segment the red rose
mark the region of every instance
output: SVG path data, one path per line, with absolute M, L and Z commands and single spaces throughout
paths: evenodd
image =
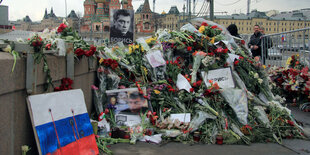
M 204 22 L 200 25 L 203 26 L 207 26 L 209 25 L 205 22 Z
M 109 65 L 111 65 L 113 62 L 113 60 L 109 58 L 110 59 L 107 59 Z
M 227 48 L 223 50 L 224 51 L 222 52 L 226 54 L 228 51 L 228 49 Z
M 210 28 L 214 29 L 217 28 L 217 25 L 215 25 Z
M 113 63 L 112 62 L 111 67 L 113 70 L 118 67 L 118 63 L 116 62 L 117 63 Z
M 89 57 L 93 55 L 95 51 L 89 50 L 90 51 L 87 51 L 83 54 L 87 57 Z
M 37 47 L 37 42 L 35 40 L 34 43 L 33 41 L 31 45 L 35 47 L 36 45 Z
M 187 49 L 187 51 L 192 51 L 192 47 L 190 46 L 188 46 Z
M 292 126 L 295 126 L 294 122 L 289 120 L 287 120 L 287 123 Z
M 104 59 L 103 64 L 105 65 L 103 66 L 107 66 L 106 67 L 110 65 L 108 59 Z
M 237 59 L 234 63 L 234 65 L 238 65 L 239 61 Z
M 50 50 L 51 46 L 51 44 L 46 44 L 45 48 L 46 50 Z
M 104 112 L 106 114 L 110 113 L 109 112 L 109 109 L 107 107 Z
M 78 56 L 80 56 L 84 55 L 85 51 L 83 49 L 79 48 L 77 48 L 74 53 Z
M 92 51 L 96 52 L 96 47 L 92 45 L 91 44 L 90 51 Z
M 57 30 L 58 33 L 60 33 L 68 26 L 63 23 L 61 23 Z
M 190 92 L 194 92 L 194 88 L 190 88 Z
M 199 86 L 200 86 L 202 82 L 202 80 L 200 80 L 196 82 L 198 87 Z
M 54 91 L 60 91 L 60 87 L 56 87 L 55 86 Z
M 212 52 L 207 54 L 210 56 L 214 56 L 214 53 Z
M 245 41 L 243 40 L 241 40 L 241 44 L 244 45 L 245 45 Z

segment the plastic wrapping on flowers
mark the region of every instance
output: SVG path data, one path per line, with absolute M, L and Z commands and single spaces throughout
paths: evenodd
M 99 52 L 99 67 L 104 74 L 118 75 L 119 79 L 118 88 L 136 88 L 145 87 L 147 93 L 143 96 L 148 100 L 150 112 L 146 115 L 148 119 L 139 126 L 139 136 L 135 135 L 133 140 L 138 140 L 144 135 L 149 135 L 151 129 L 151 135 L 162 134 L 162 141 L 178 141 L 187 143 L 248 144 L 252 142 L 276 142 L 281 143 L 282 138 L 297 138 L 306 139 L 303 129 L 290 117 L 291 113 L 279 104 L 275 104 L 274 97 L 269 87 L 267 77 L 262 65 L 255 61 L 243 41 L 237 40 L 231 36 L 224 27 L 215 23 L 201 19 L 195 19 L 192 25 L 188 24 L 179 31 L 159 31 L 146 41 L 141 38 L 135 43 L 126 47 L 107 47 Z M 228 75 L 211 75 L 211 71 L 230 67 L 232 80 L 227 85 Z M 189 114 L 192 119 L 188 122 L 171 118 L 175 114 Z M 109 89 L 108 85 L 117 84 L 101 80 L 99 89 L 102 94 Z M 103 101 L 104 109 L 110 107 L 107 101 Z M 113 122 L 114 117 L 106 117 L 108 121 Z M 113 61 L 117 61 L 118 65 L 112 67 Z M 99 74 L 100 79 L 108 79 Z M 113 107 L 108 110 L 113 111 Z M 145 115 L 141 113 L 142 118 Z

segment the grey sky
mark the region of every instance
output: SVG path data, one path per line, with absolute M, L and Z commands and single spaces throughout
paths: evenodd
M 21 19 L 28 14 L 33 21 L 37 21 L 42 19 L 46 7 L 49 13 L 52 6 L 53 7 L 54 13 L 58 16 L 65 17 L 65 0 L 2 0 L 4 1 L 0 4 L 9 6 L 9 20 L 14 20 Z M 306 8 L 310 8 L 310 0 L 251 0 L 251 10 L 256 9 L 260 11 L 266 11 L 275 9 L 281 11 L 288 11 Z M 246 13 L 247 0 L 215 0 L 215 12 L 226 12 L 227 10 L 228 14 L 237 13 Z M 170 7 L 173 5 L 177 6 L 181 13 L 184 3 L 185 5 L 185 0 L 156 0 L 156 6 L 155 10 L 160 13 L 163 11 L 168 12 Z M 67 0 L 67 14 L 73 9 L 78 12 L 82 15 L 84 13 L 83 4 L 84 0 Z M 133 0 L 134 9 L 137 9 L 145 0 Z M 196 0 L 197 3 L 196 8 L 196 14 L 200 9 L 204 0 Z M 153 7 L 153 0 L 149 0 L 150 6 L 152 10 Z

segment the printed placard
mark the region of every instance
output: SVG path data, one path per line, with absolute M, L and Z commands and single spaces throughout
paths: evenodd
M 232 75 L 231 70 L 231 68 L 220 68 L 222 69 L 211 70 L 207 72 L 209 73 L 203 72 L 202 73 L 202 74 L 204 81 L 207 86 L 210 86 L 209 80 L 212 80 L 214 84 L 216 82 L 217 82 L 220 88 L 234 88 L 235 86 Z
M 113 43 L 122 42 L 126 45 L 131 44 L 133 43 L 134 33 L 134 10 L 118 9 L 112 9 L 110 13 L 110 17 L 111 17 L 110 21 L 111 25 L 110 32 L 110 41 Z

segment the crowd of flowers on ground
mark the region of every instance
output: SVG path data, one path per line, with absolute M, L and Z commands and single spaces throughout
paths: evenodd
M 230 36 L 224 28 L 214 23 L 200 19 L 195 21 L 193 25 L 189 24 L 182 27 L 180 31 L 158 31 L 153 37 L 138 39 L 134 44 L 127 46 L 119 44 L 96 51 L 99 64 L 98 71 L 99 85 L 95 87 L 96 101 L 102 103 L 105 110 L 101 113 L 111 126 L 112 137 L 117 138 L 127 135 L 132 144 L 139 140 L 145 140 L 145 136 L 157 136 L 159 133 L 162 141 L 176 141 L 188 143 L 227 144 L 249 144 L 253 142 L 274 142 L 281 143 L 283 138 L 298 138 L 305 139 L 306 137 L 301 126 L 292 118 L 290 110 L 281 105 L 282 98 L 275 97 L 270 88 L 269 78 L 262 65 L 254 60 L 242 40 Z M 107 101 L 105 91 L 125 88 L 145 88 L 146 92 L 139 91 L 148 101 L 153 110 L 141 114 L 142 123 L 134 126 L 116 126 L 114 114 L 115 107 Z M 221 88 L 217 82 L 207 79 L 206 74 L 211 70 L 230 68 L 235 87 Z M 191 122 L 183 122 L 179 120 L 170 120 L 170 114 L 190 113 Z M 148 59 L 147 55 L 158 51 L 165 61 L 155 65 Z M 112 138 L 104 136 L 100 138 L 110 142 Z M 114 139 L 113 144 L 119 140 Z
M 137 39 L 135 43 L 127 46 L 120 43 L 109 46 L 96 47 L 88 44 L 84 41 L 64 23 L 59 26 L 57 30 L 43 32 L 40 36 L 36 35 L 29 39 L 28 43 L 33 47 L 35 52 L 34 56 L 37 63 L 44 59 L 44 71 L 50 74 L 43 50 L 52 50 L 59 47 L 60 38 L 74 43 L 74 52 L 77 60 L 84 56 L 94 58 L 98 61 L 97 77 L 99 82 L 93 86 L 96 114 L 99 118 L 98 122 L 104 121 L 110 125 L 111 129 L 106 133 L 98 133 L 97 142 L 99 147 L 107 153 L 111 153 L 105 145 L 123 142 L 129 142 L 134 144 L 137 140 L 151 141 L 157 143 L 162 142 L 177 141 L 187 143 L 225 144 L 249 144 L 253 142 L 276 142 L 281 144 L 283 138 L 297 138 L 306 139 L 303 129 L 293 118 L 289 109 L 282 106 L 283 100 L 278 94 L 288 99 L 293 95 L 308 101 L 310 86 L 308 68 L 300 65 L 297 56 L 292 57 L 289 69 L 279 68 L 270 69 L 268 75 L 261 64 L 253 59 L 243 40 L 231 36 L 224 27 L 215 23 L 201 19 L 195 19 L 192 24 L 184 25 L 180 31 L 172 31 L 160 30 L 153 36 Z M 150 110 L 140 114 L 141 123 L 131 126 L 118 126 L 115 121 L 115 107 L 107 101 L 106 90 L 138 88 L 139 92 L 148 102 Z M 207 78 L 208 72 L 221 69 L 229 69 L 233 80 L 228 87 L 221 85 L 218 79 L 213 81 Z M 55 91 L 72 89 L 72 80 L 64 78 L 60 87 L 55 87 Z M 171 114 L 187 114 L 190 113 L 190 122 L 170 119 Z M 51 84 L 52 80 L 49 76 L 46 82 Z M 155 60 L 148 57 L 150 55 L 155 56 Z
M 293 106 L 300 106 L 301 110 L 305 111 L 309 111 L 310 110 L 309 106 L 310 96 L 309 92 L 310 90 L 310 77 L 309 70 L 308 66 L 302 63 L 301 64 L 300 58 L 298 54 L 294 55 L 293 55 L 287 60 L 286 67 L 269 67 L 268 72 L 268 73 L 270 77 L 270 87 L 273 92 L 285 98 L 287 102 L 292 103 Z

